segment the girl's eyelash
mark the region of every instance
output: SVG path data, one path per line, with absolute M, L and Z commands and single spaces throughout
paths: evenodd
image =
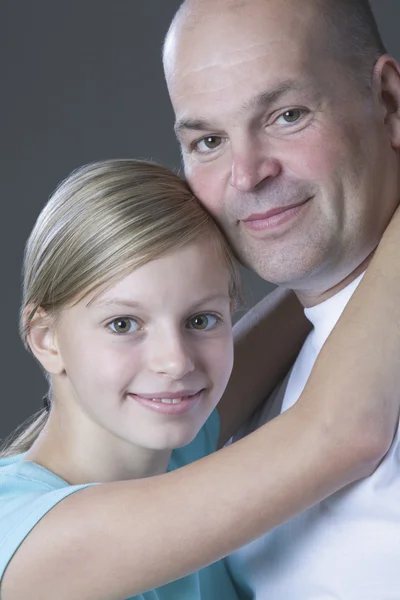
M 138 331 L 141 329 L 141 325 L 139 320 L 135 317 L 125 316 L 118 316 L 108 321 L 105 325 L 106 329 L 113 334 L 121 336 L 122 335 L 129 333 L 133 333 Z M 118 332 L 111 326 L 115 323 L 119 321 L 129 321 L 132 326 L 132 322 L 136 323 L 138 326 L 137 330 L 131 331 L 129 330 L 125 332 Z
M 201 313 L 198 313 L 189 317 L 189 318 L 186 323 L 188 324 L 195 319 L 199 317 L 210 317 L 216 320 L 213 326 L 209 328 L 201 329 L 200 330 L 214 329 L 217 325 L 218 324 L 223 322 L 223 317 L 220 315 L 216 313 L 210 312 L 205 312 Z M 195 329 L 197 328 L 193 328 L 191 329 Z
M 137 317 L 119 316 L 121 317 L 116 317 L 109 320 L 105 323 L 106 330 L 115 335 L 121 336 L 126 335 L 130 333 L 137 333 L 142 329 L 142 325 L 140 321 Z M 185 326 L 189 326 L 192 321 L 197 318 L 204 317 L 215 319 L 215 323 L 211 327 L 203 329 L 213 329 L 218 324 L 223 322 L 224 318 L 220 314 L 212 312 L 201 312 L 190 316 L 185 322 Z M 133 321 L 137 325 L 137 329 L 130 330 L 131 328 L 127 331 L 117 331 L 111 326 L 119 321 L 129 321 L 131 326 Z

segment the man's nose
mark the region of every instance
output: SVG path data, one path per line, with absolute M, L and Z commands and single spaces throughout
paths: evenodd
M 162 334 L 157 335 L 152 343 L 152 347 L 149 353 L 149 367 L 154 372 L 168 376 L 169 378 L 178 380 L 194 370 L 195 366 L 186 343 L 181 333 L 175 332 L 167 331 Z
M 232 156 L 231 175 L 230 184 L 240 192 L 249 192 L 253 190 L 263 182 L 271 178 L 277 177 L 281 171 L 281 166 L 278 160 L 270 156 L 268 156 L 266 150 L 256 143 L 253 144 L 249 143 L 245 146 L 233 151 Z

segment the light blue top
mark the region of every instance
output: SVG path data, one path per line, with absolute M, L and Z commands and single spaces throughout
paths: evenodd
M 59 502 L 74 492 L 88 486 L 84 485 L 71 486 L 53 473 L 33 462 L 22 460 L 23 454 L 13 457 L 0 460 L 0 580 L 8 563 L 19 546 L 32 529 L 47 512 Z M 223 562 L 220 561 L 212 565 L 184 578 L 135 597 L 130 600 L 237 600 L 237 595 Z M 173 451 L 168 470 L 173 470 L 211 453 L 216 449 L 219 432 L 219 420 L 217 411 L 214 411 L 195 439 L 189 445 Z

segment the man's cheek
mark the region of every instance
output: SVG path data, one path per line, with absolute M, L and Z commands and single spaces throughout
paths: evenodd
M 290 149 L 290 153 L 285 156 L 280 157 L 282 164 L 298 178 L 307 181 L 315 181 L 320 180 L 334 170 L 339 156 L 343 153 L 344 148 L 339 148 L 332 137 L 323 137 L 321 140 L 321 135 L 316 133 L 313 135 L 309 135 L 299 143 L 292 143 Z
M 223 206 L 223 196 L 224 192 L 223 187 L 220 183 L 217 174 L 213 169 L 200 167 L 190 167 L 185 170 L 186 177 L 195 195 L 212 215 L 217 218 L 220 214 Z

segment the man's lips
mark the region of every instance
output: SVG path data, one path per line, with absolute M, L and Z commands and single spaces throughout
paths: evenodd
M 302 208 L 312 198 L 308 198 L 301 202 L 287 206 L 274 208 L 264 213 L 254 213 L 241 221 L 248 229 L 256 230 L 271 229 L 285 223 L 300 212 Z

